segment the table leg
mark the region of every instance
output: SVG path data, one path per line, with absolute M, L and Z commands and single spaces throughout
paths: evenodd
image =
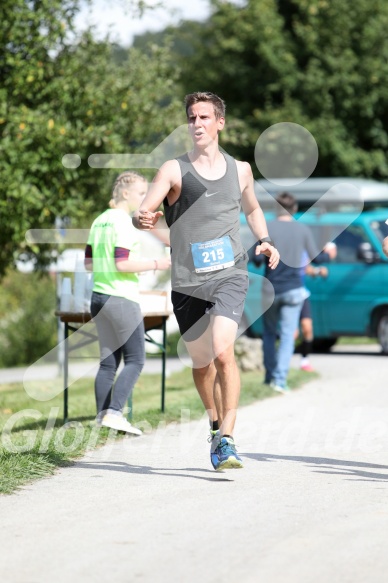
M 69 350 L 68 339 L 69 333 L 69 329 L 68 324 L 69 323 L 65 322 L 64 329 L 64 343 L 65 341 L 64 350 L 64 408 L 64 423 L 67 423 L 68 417 L 68 372 Z
M 163 339 L 162 362 L 162 369 L 161 392 L 161 411 L 164 412 L 165 410 L 165 387 L 166 365 L 166 350 L 167 346 L 166 337 L 166 318 L 163 318 L 163 327 L 162 325 L 163 333 Z

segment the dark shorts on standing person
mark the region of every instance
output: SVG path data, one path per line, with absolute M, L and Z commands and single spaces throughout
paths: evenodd
M 305 319 L 312 319 L 312 316 L 311 303 L 309 298 L 306 298 L 303 304 L 300 315 L 300 320 Z
M 243 314 L 245 298 L 248 288 L 248 277 L 246 272 L 235 273 L 234 269 L 231 275 L 219 278 L 215 277 L 198 287 L 192 286 L 172 291 L 171 298 L 175 315 L 178 323 L 180 332 L 184 340 L 188 342 L 198 339 L 206 330 L 210 322 L 210 315 L 220 315 L 231 319 L 239 324 Z

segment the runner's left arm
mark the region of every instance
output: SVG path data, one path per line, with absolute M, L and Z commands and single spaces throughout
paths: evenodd
M 269 238 L 267 224 L 262 210 L 255 196 L 252 170 L 249 164 L 245 162 L 237 162 L 238 171 L 242 196 L 242 207 L 247 220 L 248 225 L 257 240 Z M 267 242 L 263 242 L 256 247 L 255 255 L 258 255 L 262 253 L 268 257 L 269 261 L 268 265 L 271 269 L 275 269 L 279 262 L 280 257 L 278 251 L 274 246 Z

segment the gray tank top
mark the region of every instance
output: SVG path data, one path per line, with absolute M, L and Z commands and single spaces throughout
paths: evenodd
M 240 226 L 241 196 L 236 161 L 223 151 L 227 167 L 224 176 L 216 180 L 208 180 L 199 175 L 186 154 L 177 158 L 182 176 L 182 186 L 180 196 L 170 207 L 166 197 L 163 201 L 166 221 L 170 229 L 170 236 L 172 260 L 172 287 L 176 289 L 182 287 L 199 285 L 212 278 L 229 276 L 234 268 L 245 269 L 247 260 L 246 253 L 241 243 L 239 230 Z M 226 259 L 219 260 L 219 256 Z

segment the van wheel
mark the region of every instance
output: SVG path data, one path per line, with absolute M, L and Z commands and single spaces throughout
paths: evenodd
M 338 338 L 327 337 L 323 337 L 321 338 L 314 338 L 313 343 L 313 351 L 317 353 L 323 352 L 324 353 L 329 352 L 332 346 L 336 343 L 337 339 Z
M 378 322 L 377 329 L 377 337 L 382 349 L 383 354 L 388 354 L 388 312 L 383 312 Z

